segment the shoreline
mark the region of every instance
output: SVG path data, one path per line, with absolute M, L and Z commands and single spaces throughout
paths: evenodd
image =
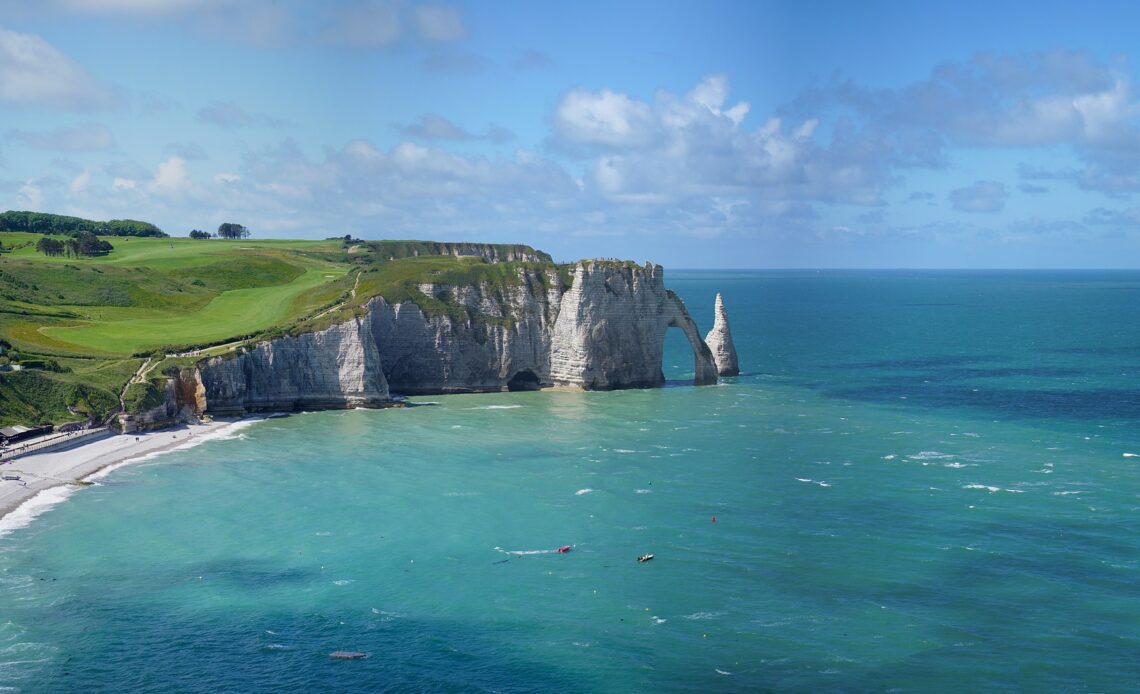
M 59 487 L 78 488 L 93 483 L 90 479 L 124 463 L 139 461 L 154 455 L 197 444 L 215 437 L 220 433 L 241 423 L 255 421 L 251 418 L 221 420 L 205 423 L 184 424 L 137 434 L 117 434 L 66 449 L 25 455 L 0 465 L 0 474 L 6 476 L 19 475 L 20 480 L 0 480 L 0 535 L 13 528 L 6 527 L 16 512 L 31 506 L 49 490 L 58 490 L 52 497 L 58 499 L 66 497 L 69 493 L 58 494 Z

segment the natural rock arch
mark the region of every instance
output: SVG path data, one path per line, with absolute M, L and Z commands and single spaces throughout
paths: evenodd
M 662 353 L 665 330 L 671 327 L 680 328 L 688 340 L 693 352 L 694 362 L 694 385 L 707 385 L 716 384 L 718 380 L 717 368 L 711 351 L 700 335 L 695 323 L 687 311 L 683 303 L 672 290 L 667 290 L 667 306 L 671 306 L 672 310 L 666 310 L 667 322 L 665 328 L 661 331 Z

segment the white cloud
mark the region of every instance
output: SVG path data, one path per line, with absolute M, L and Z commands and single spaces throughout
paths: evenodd
M 114 137 L 109 129 L 102 125 L 90 124 L 67 128 L 61 128 L 45 132 L 32 132 L 20 130 L 12 130 L 7 133 L 7 140 L 35 149 L 67 151 L 92 151 L 112 149 L 115 145 Z
M 42 107 L 72 110 L 85 110 L 109 108 L 115 105 L 115 100 L 109 91 L 77 63 L 55 48 L 38 35 L 15 32 L 0 27 L 0 101 L 24 107 Z
M 186 169 L 185 161 L 178 156 L 171 156 L 159 164 L 157 172 L 148 187 L 150 192 L 165 196 L 181 195 L 188 190 L 190 183 Z
M 436 42 L 449 42 L 461 40 L 466 37 L 467 32 L 459 12 L 453 8 L 437 5 L 423 5 L 414 8 L 413 12 L 418 30 L 421 37 L 426 40 Z
M 133 190 L 137 188 L 137 182 L 134 180 L 115 177 L 112 183 L 112 188 L 115 192 Z
M 72 194 L 78 194 L 86 191 L 91 181 L 91 173 L 89 170 L 85 170 L 73 178 L 69 186 L 69 189 Z
M 606 89 L 596 93 L 577 88 L 565 95 L 557 107 L 555 115 L 555 126 L 559 135 L 572 143 L 588 145 L 598 145 L 618 147 L 633 147 L 646 145 L 654 136 L 654 119 L 652 109 L 646 104 Z

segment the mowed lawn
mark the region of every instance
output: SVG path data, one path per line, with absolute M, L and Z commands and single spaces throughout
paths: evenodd
M 80 351 L 89 350 L 102 353 L 127 355 L 167 345 L 187 345 L 207 343 L 246 335 L 287 323 L 315 306 L 310 306 L 310 298 L 323 296 L 317 289 L 344 276 L 345 270 L 326 267 L 308 269 L 289 284 L 227 291 L 217 296 L 197 311 L 176 315 L 155 316 L 155 310 L 105 308 L 99 321 L 64 327 L 42 327 L 39 332 L 55 341 L 73 345 Z
M 237 338 L 289 324 L 321 309 L 347 289 L 339 284 L 350 267 L 333 257 L 340 249 L 340 240 L 194 240 L 183 238 L 106 237 L 115 247 L 109 255 L 90 258 L 46 257 L 33 248 L 40 235 L 0 231 L 0 243 L 6 249 L 0 271 L 7 271 L 8 298 L 0 297 L 0 309 L 6 309 L 0 334 L 29 349 L 41 348 L 53 353 L 126 356 L 168 346 L 174 349 Z

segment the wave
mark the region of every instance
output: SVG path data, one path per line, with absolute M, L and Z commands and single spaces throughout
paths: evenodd
M 907 459 L 919 461 L 948 459 L 955 457 L 955 455 L 943 453 L 936 451 L 921 451 L 919 453 L 907 456 Z
M 62 485 L 42 490 L 0 519 L 0 537 L 18 529 L 28 526 L 33 520 L 46 511 L 64 501 L 80 488 L 72 485 Z
M 579 496 L 594 492 L 596 490 L 589 488 L 583 488 L 585 489 L 580 489 L 575 492 L 575 495 L 579 495 Z
M 833 485 L 824 481 L 819 481 L 810 479 L 800 478 L 796 478 L 797 481 L 816 484 L 822 487 L 829 487 Z
M 496 410 L 515 409 L 522 408 L 524 405 L 489 405 L 476 407 L 471 409 L 482 410 Z
M 527 550 L 507 550 L 497 546 L 496 545 L 495 550 L 505 554 L 516 556 L 542 555 L 549 554 L 555 554 L 559 553 L 557 549 Z

